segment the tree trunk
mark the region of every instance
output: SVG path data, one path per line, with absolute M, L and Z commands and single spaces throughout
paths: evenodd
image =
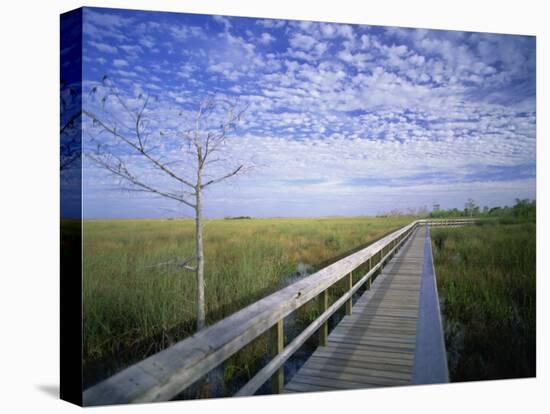
M 197 292 L 197 331 L 199 331 L 205 327 L 205 309 L 204 276 L 204 251 L 203 246 L 202 223 L 201 180 L 201 175 L 199 171 L 196 192 L 196 219 L 195 217 L 196 225 L 195 233 L 196 243 L 196 270 Z

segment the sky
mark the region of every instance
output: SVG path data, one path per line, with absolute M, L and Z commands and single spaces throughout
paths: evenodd
M 89 8 L 83 10 L 83 107 L 95 113 L 107 113 L 122 130 L 128 115 L 117 101 L 102 102 L 97 90 L 106 74 L 130 109 L 137 110 L 143 97 L 151 97 L 145 115 L 155 150 L 184 174 L 193 174 L 174 137 L 179 129 L 188 128 L 202 100 L 209 96 L 228 98 L 246 108 L 236 130 L 228 138 L 223 150 L 225 162 L 213 164 L 206 177 L 214 178 L 240 164 L 248 166 L 245 172 L 205 190 L 204 211 L 206 218 L 243 215 L 258 217 L 296 216 L 371 215 L 398 209 L 430 207 L 436 202 L 443 208 L 462 208 L 469 197 L 481 206 L 513 205 L 515 198 L 536 198 L 536 132 L 535 37 L 528 36 L 297 21 Z M 83 165 L 84 218 L 168 217 L 194 214 L 187 206 L 149 194 L 124 191 L 126 185 L 84 156 Z M 160 187 L 177 191 L 168 178 L 151 170 L 141 156 L 113 145 L 117 155 L 123 158 L 134 174 Z M 84 147 L 91 150 L 99 141 L 109 146 L 111 138 L 99 132 L 96 124 L 84 119 Z

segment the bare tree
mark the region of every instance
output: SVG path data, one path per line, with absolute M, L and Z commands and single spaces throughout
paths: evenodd
M 476 209 L 479 210 L 479 207 L 477 207 L 473 199 L 469 198 L 468 198 L 466 204 L 465 202 L 465 206 L 464 211 L 466 215 L 471 217 L 476 213 Z
M 185 108 L 177 108 L 177 122 L 170 122 L 171 126 L 164 128 L 155 119 L 151 119 L 149 108 L 152 99 L 150 95 L 140 94 L 136 97 L 124 97 L 116 86 L 108 77 L 104 77 L 101 84 L 92 88 L 91 94 L 101 97 L 100 113 L 84 108 L 83 113 L 92 120 L 92 125 L 111 137 L 111 144 L 106 144 L 93 136 L 94 149 L 86 154 L 93 161 L 128 185 L 127 190 L 151 193 L 187 206 L 194 212 L 195 230 L 195 254 L 177 262 L 178 267 L 195 272 L 197 287 L 196 310 L 198 331 L 205 327 L 205 299 L 203 229 L 203 191 L 209 187 L 235 176 L 244 170 L 243 163 L 227 167 L 228 160 L 224 153 L 224 145 L 228 137 L 235 129 L 244 111 L 237 102 L 212 96 L 206 98 L 198 105 L 198 109 L 186 122 L 183 114 L 190 112 Z M 143 170 L 128 162 L 126 156 L 137 156 L 141 162 L 161 176 L 156 180 Z M 119 110 L 108 109 L 109 101 Z M 218 174 L 206 173 L 213 168 Z M 168 143 L 177 145 L 167 150 Z
M 81 156 L 81 138 L 80 134 L 81 108 L 80 93 L 74 85 L 67 84 L 65 81 L 61 80 L 60 101 L 61 104 L 60 113 L 60 170 L 64 171 L 71 167 Z

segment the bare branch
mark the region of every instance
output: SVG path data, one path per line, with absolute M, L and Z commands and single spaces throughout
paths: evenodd
M 238 168 L 226 175 L 209 181 L 202 185 L 201 188 L 204 188 L 212 184 L 218 183 L 224 180 L 236 175 L 237 174 L 243 169 L 243 165 L 240 165 Z
M 67 142 L 62 142 L 67 140 L 62 140 L 60 147 L 60 169 L 61 171 L 65 170 L 75 161 L 80 158 L 81 150 L 81 144 L 80 140 L 74 137 Z
M 142 139 L 142 134 L 140 129 L 141 121 L 144 112 L 147 106 L 149 100 L 149 96 L 147 96 L 144 102 L 144 103 L 138 113 L 137 116 L 135 124 L 135 129 L 137 140 L 138 138 L 139 147 L 141 151 L 145 151 L 144 145 L 144 141 Z
M 196 267 L 187 265 L 190 263 L 190 262 L 197 259 L 196 255 L 193 255 L 181 261 L 174 260 L 172 261 L 164 262 L 153 265 L 147 266 L 144 268 L 149 268 L 165 266 L 175 266 L 191 271 L 196 271 Z
M 130 173 L 125 164 L 120 158 L 111 154 L 105 155 L 89 153 L 88 157 L 97 164 L 115 175 L 127 181 L 137 187 L 135 191 L 140 190 L 150 192 L 180 202 L 189 206 L 190 207 L 195 208 L 197 206 L 179 195 L 156 188 L 140 180 Z M 115 162 L 109 162 L 109 157 L 115 158 Z
M 68 169 L 74 161 L 80 158 L 81 146 L 81 140 L 76 136 L 71 136 L 71 131 L 75 126 L 76 121 L 81 117 L 81 111 L 78 111 L 71 116 L 62 126 L 60 130 L 61 141 L 60 146 L 60 170 L 62 171 Z
M 63 126 L 60 130 L 60 134 L 63 134 L 67 128 L 74 125 L 74 122 L 81 116 L 81 112 L 79 111 L 70 118 Z
M 195 185 L 181 177 L 176 174 L 164 164 L 160 162 L 156 159 L 147 151 L 139 145 L 137 145 L 129 139 L 123 135 L 119 133 L 116 129 L 112 128 L 107 125 L 96 116 L 92 113 L 85 110 L 82 112 L 87 116 L 91 118 L 94 122 L 98 124 L 106 131 L 110 133 L 114 136 L 118 138 L 138 152 L 144 156 L 150 161 L 158 168 L 167 174 L 174 179 L 185 185 L 192 188 L 196 187 Z
M 110 93 L 103 97 L 104 103 L 109 96 L 114 96 L 120 104 L 131 117 L 135 120 L 138 119 L 136 115 L 127 105 L 125 101 L 121 96 L 119 91 L 115 84 L 105 75 L 102 80 L 102 84 L 109 89 Z

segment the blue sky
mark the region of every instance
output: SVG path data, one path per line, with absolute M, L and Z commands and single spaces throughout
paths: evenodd
M 206 190 L 205 215 L 212 218 L 230 215 L 273 216 L 310 216 L 374 214 L 395 209 L 417 208 L 438 203 L 443 207 L 463 208 L 465 200 L 472 197 L 480 206 L 512 205 L 515 198 L 535 198 L 536 123 L 535 90 L 535 37 L 526 36 L 277 20 L 86 8 L 83 19 L 83 107 L 93 110 L 99 108 L 98 96 L 88 93 L 108 73 L 130 104 L 145 93 L 155 97 L 150 109 L 151 129 L 175 128 L 170 116 L 176 108 L 190 118 L 203 97 L 213 94 L 239 100 L 247 108 L 237 131 L 229 138 L 225 150 L 229 163 L 244 163 L 252 167 L 244 174 Z M 189 209 L 149 195 L 121 192 L 119 182 L 84 158 L 84 217 L 160 217 L 191 214 Z M 136 154 L 128 154 L 127 161 L 136 173 L 167 187 L 162 177 L 153 176 Z M 159 142 L 169 159 L 179 156 L 168 143 Z M 84 124 L 85 138 L 98 133 L 89 122 Z M 116 114 L 121 109 L 114 104 L 107 109 Z

